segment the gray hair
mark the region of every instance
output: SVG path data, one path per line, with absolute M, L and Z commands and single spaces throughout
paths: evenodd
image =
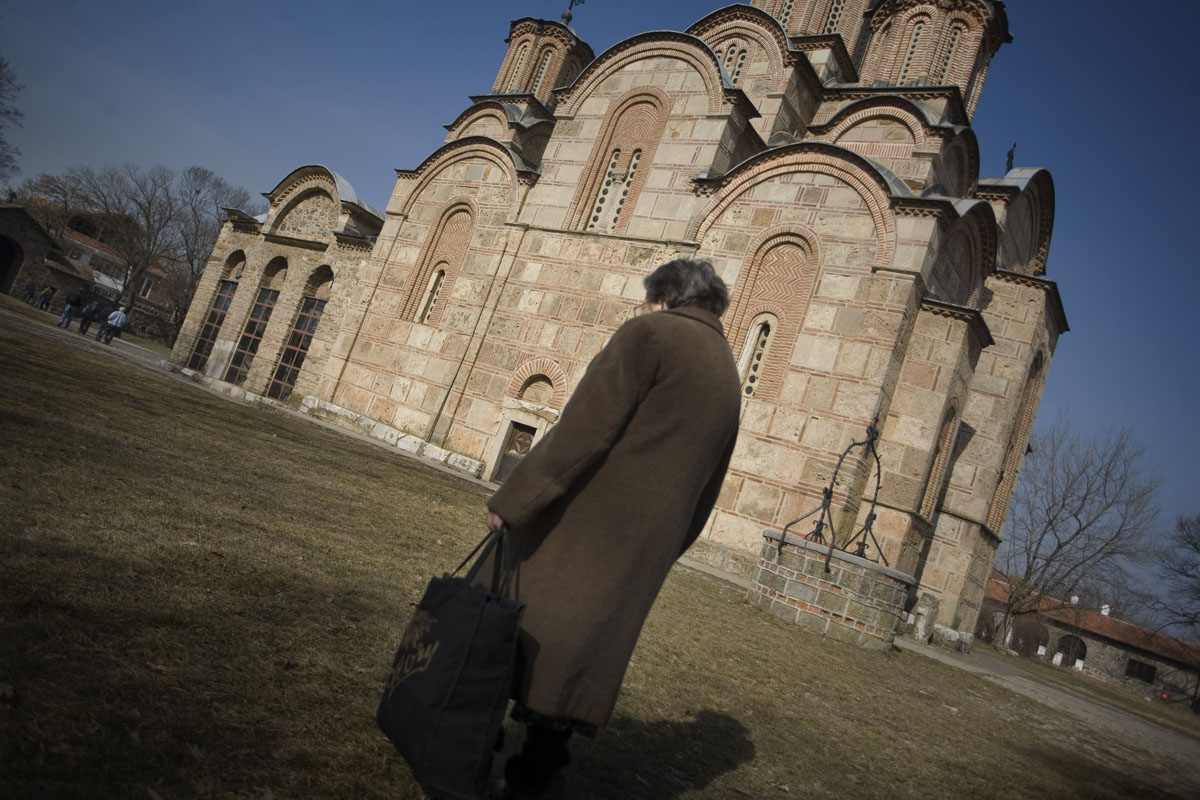
M 729 295 L 726 285 L 708 261 L 687 259 L 676 259 L 660 266 L 643 280 L 647 299 L 651 301 L 663 301 L 668 308 L 692 306 L 707 310 L 720 318 L 729 305 Z

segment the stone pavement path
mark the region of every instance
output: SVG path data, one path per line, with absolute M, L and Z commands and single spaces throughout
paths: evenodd
M 1047 729 L 1056 724 L 1065 728 L 1077 748 L 1090 752 L 1098 760 L 1118 767 L 1129 762 L 1128 754 L 1133 751 L 1144 768 L 1129 770 L 1138 778 L 1184 797 L 1200 797 L 1200 741 L 1063 687 L 1052 686 L 1032 679 L 1026 672 L 1001 658 L 979 650 L 960 653 L 898 637 L 894 643 L 901 648 L 980 675 L 986 679 L 1035 701 L 1058 713 L 1047 719 Z M 1110 758 L 1119 752 L 1120 758 Z
M 1048 709 L 1043 728 L 1049 738 L 1089 754 L 1099 762 L 1121 768 L 1132 762 L 1143 766 L 1129 768 L 1128 772 L 1139 779 L 1182 797 L 1200 797 L 1200 741 L 1107 705 L 1091 697 L 1034 680 L 1028 673 L 1004 659 L 980 650 L 961 653 L 899 637 L 895 641 L 897 647 L 973 673 L 1039 703 Z M 680 565 L 749 589 L 750 581 L 685 556 L 679 560 Z

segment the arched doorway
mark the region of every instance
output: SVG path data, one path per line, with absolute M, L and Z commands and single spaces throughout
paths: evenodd
M 0 292 L 10 293 L 17 274 L 20 270 L 23 260 L 23 252 L 18 242 L 6 236 L 0 236 Z
M 1078 637 L 1071 635 L 1064 635 L 1058 641 L 1053 661 L 1057 665 L 1073 666 L 1082 663 L 1086 658 L 1087 651 L 1086 644 Z

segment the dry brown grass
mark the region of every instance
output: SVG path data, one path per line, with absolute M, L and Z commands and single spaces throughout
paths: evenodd
M 2 308 L 0 315 L 0 685 L 0 763 L 0 796 L 18 798 L 418 798 L 420 793 L 372 720 L 399 631 L 429 576 L 452 566 L 480 534 L 484 488 L 283 413 L 238 405 L 160 373 L 139 369 Z M 567 784 L 572 798 L 1103 798 L 1173 796 L 1127 775 L 1113 748 L 1080 747 L 1072 723 L 985 681 L 908 652 L 864 652 L 780 622 L 746 604 L 742 592 L 702 575 L 677 569 L 652 613 L 630 669 L 614 722 L 596 741 L 579 741 Z

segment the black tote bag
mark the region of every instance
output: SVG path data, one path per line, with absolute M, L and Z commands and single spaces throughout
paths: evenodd
M 430 793 L 469 800 L 485 796 L 496 742 L 509 697 L 524 604 L 501 595 L 512 573 L 502 573 L 503 532 L 488 535 L 454 572 L 431 580 L 402 638 L 375 720 L 410 766 L 417 781 Z M 473 585 L 473 578 L 486 556 L 495 549 L 491 588 Z M 465 577 L 454 577 L 481 548 L 479 559 Z

